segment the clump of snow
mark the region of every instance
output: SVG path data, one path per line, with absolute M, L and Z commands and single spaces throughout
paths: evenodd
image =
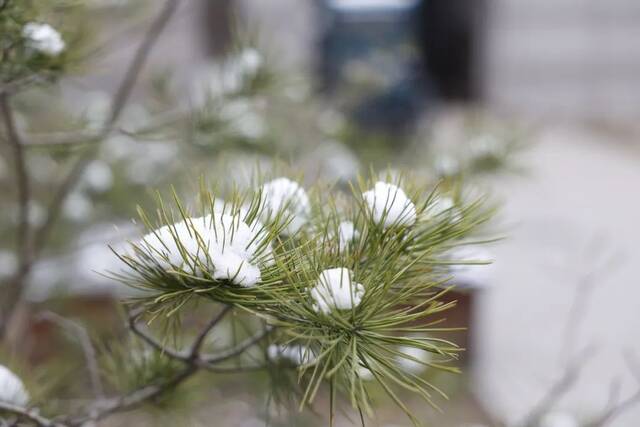
M 65 43 L 58 31 L 48 24 L 44 23 L 31 22 L 24 25 L 22 33 L 27 40 L 30 47 L 46 55 L 55 56 L 61 53 L 65 48 Z
M 29 395 L 21 379 L 6 367 L 0 364 L 0 402 L 8 403 L 22 407 L 25 407 L 29 401 Z
M 352 281 L 352 272 L 346 268 L 333 268 L 322 271 L 315 287 L 312 288 L 310 294 L 314 302 L 314 310 L 327 314 L 331 312 L 333 309 L 342 310 L 350 309 L 358 306 L 361 302 L 365 292 L 365 289 L 363 285 Z
M 298 365 L 313 363 L 316 358 L 315 354 L 306 346 L 293 344 L 289 345 L 285 345 L 271 344 L 267 349 L 267 355 L 270 360 L 285 360 L 297 366 Z
M 160 266 L 166 269 L 174 268 L 191 270 L 195 273 L 201 273 L 202 265 L 208 269 L 214 279 L 227 281 L 245 287 L 255 286 L 261 279 L 261 272 L 257 261 L 270 250 L 269 244 L 262 244 L 266 236 L 262 227 L 254 223 L 252 228 L 241 220 L 239 215 L 214 212 L 215 214 L 197 218 L 192 218 L 170 225 L 166 225 L 142 237 L 141 245 L 150 255 L 154 257 Z
M 370 211 L 374 221 L 386 228 L 390 228 L 396 226 L 410 226 L 414 224 L 416 220 L 416 208 L 413 202 L 410 200 L 402 189 L 395 185 L 379 181 L 375 184 L 374 188 L 363 193 L 363 197 Z
M 284 212 L 286 218 L 290 220 L 284 231 L 287 234 L 292 235 L 299 231 L 302 226 L 307 222 L 311 211 L 310 202 L 307 194 L 303 188 L 296 182 L 284 177 L 280 177 L 264 184 L 262 187 L 262 195 L 264 208 L 263 211 L 267 219 L 272 218 L 280 212 Z
M 401 346 L 398 351 L 407 357 L 398 355 L 396 358 L 398 365 L 407 372 L 414 374 L 420 373 L 428 367 L 424 364 L 431 360 L 431 354 L 427 351 L 411 346 Z

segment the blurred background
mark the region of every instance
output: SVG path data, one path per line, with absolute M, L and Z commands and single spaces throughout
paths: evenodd
M 25 314 L 30 333 L 20 343 L 32 360 L 19 362 L 34 367 L 65 341 L 52 325 L 34 315 L 43 305 L 89 323 L 106 334 L 119 322 L 113 301 L 131 292 L 96 272 L 118 268 L 107 244 L 118 245 L 137 234 L 136 205 L 150 206 L 154 189 L 173 183 L 184 194 L 196 187 L 199 173 L 218 179 L 246 180 L 256 162 L 268 171 L 276 156 L 303 170 L 308 183 L 321 178 L 344 183 L 373 167 L 409 167 L 432 180 L 461 176 L 503 206 L 494 228 L 505 239 L 491 246 L 492 266 L 477 266 L 461 275 L 457 309 L 449 315 L 449 324 L 469 329 L 455 338 L 467 348 L 460 377 L 427 372 L 450 396 L 441 413 L 414 400 L 412 407 L 428 425 L 464 427 L 520 424 L 534 411 L 549 413 L 541 427 L 587 426 L 640 391 L 640 287 L 637 280 L 640 204 L 640 3 L 636 0 L 540 0 L 533 2 L 497 0 L 183 0 L 152 52 L 117 131 L 107 137 L 60 208 L 48 243 L 30 275 Z M 76 148 L 50 136 L 92 127 L 108 114 L 109 99 L 147 26 L 162 5 L 154 1 L 92 0 L 85 5 L 92 18 L 79 24 L 91 30 L 87 61 L 62 79 L 58 88 L 31 91 L 21 96 L 18 125 L 35 145 L 28 150 L 28 165 L 35 184 L 28 219 L 37 226 L 47 221 L 52 187 L 68 170 Z M 264 389 L 253 384 L 254 376 L 207 380 L 186 425 L 265 426 Z M 0 161 L 0 277 L 7 279 L 17 268 L 14 235 L 17 219 L 13 165 L 3 146 Z M 371 426 L 399 427 L 410 424 L 391 403 L 380 397 Z M 157 425 L 176 421 L 150 412 L 123 416 L 104 425 Z M 633 401 L 605 424 L 620 427 L 640 424 L 640 406 Z M 307 415 L 285 420 L 272 413 L 272 425 L 323 425 L 322 418 Z M 347 414 L 339 416 L 339 425 L 352 425 Z

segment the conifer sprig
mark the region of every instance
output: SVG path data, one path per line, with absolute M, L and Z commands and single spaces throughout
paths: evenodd
M 420 376 L 401 367 L 405 362 L 451 372 L 458 372 L 451 364 L 463 349 L 437 335 L 445 330 L 439 324 L 444 312 L 454 306 L 456 302 L 444 302 L 442 296 L 449 290 L 447 269 L 456 262 L 446 256 L 448 250 L 473 236 L 490 218 L 493 211 L 482 199 L 468 202 L 459 194 L 447 194 L 435 185 L 426 188 L 409 177 L 387 177 L 387 182 L 364 178 L 351 188 L 351 194 L 335 194 L 323 188 L 308 193 L 288 178 L 279 178 L 242 191 L 235 188 L 224 195 L 202 186 L 197 209 L 189 209 L 173 192 L 170 204 L 158 194 L 158 209 L 153 219 L 140 209 L 140 218 L 150 232 L 138 242 L 132 242 L 130 252 L 117 254 L 128 268 L 112 276 L 144 292 L 138 299 L 150 311 L 167 317 L 178 316 L 186 303 L 195 299 L 204 299 L 232 306 L 263 319 L 276 333 L 270 341 L 281 349 L 266 358 L 267 366 L 276 366 L 282 354 L 295 359 L 297 381 L 302 385 L 300 407 L 312 402 L 324 383 L 330 384 L 333 392 L 344 392 L 355 409 L 369 413 L 371 406 L 366 383 L 372 377 L 416 424 L 416 419 L 399 397 L 398 390 L 403 389 L 415 393 L 434 406 L 444 393 Z M 258 270 L 257 279 L 249 284 L 243 280 L 247 265 Z M 243 258 L 234 271 L 228 270 L 230 252 Z M 293 234 L 289 224 L 301 224 Z M 424 353 L 430 357 L 417 357 L 413 352 Z

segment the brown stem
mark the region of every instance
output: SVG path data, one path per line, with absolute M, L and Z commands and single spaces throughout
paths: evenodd
M 196 338 L 193 343 L 191 348 L 190 357 L 193 359 L 198 358 L 202 346 L 206 338 L 211 330 L 232 310 L 232 306 L 226 305 L 217 315 L 213 317 L 207 325 L 200 333 Z
M 7 140 L 13 152 L 17 183 L 19 208 L 17 234 L 16 239 L 17 251 L 19 259 L 18 268 L 11 280 L 3 296 L 0 317 L 0 340 L 4 337 L 8 324 L 16 305 L 21 298 L 24 290 L 25 283 L 29 273 L 33 255 L 31 248 L 31 229 L 29 219 L 29 204 L 31 196 L 30 184 L 22 142 L 16 127 L 15 121 L 8 94 L 2 93 L 0 97 L 0 111 L 6 130 Z
M 130 313 L 128 320 L 128 326 L 132 333 L 137 336 L 149 346 L 171 358 L 185 362 L 189 361 L 189 356 L 174 349 L 169 348 L 157 340 L 149 333 L 141 329 L 138 323 L 138 319 L 142 313 L 140 312 Z

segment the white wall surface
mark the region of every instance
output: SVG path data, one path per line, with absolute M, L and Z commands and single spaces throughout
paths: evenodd
M 606 406 L 612 383 L 616 380 L 622 381 L 621 398 L 640 390 L 640 382 L 631 375 L 624 358 L 624 352 L 634 352 L 640 363 L 640 253 L 639 249 L 640 235 L 640 150 L 627 142 L 590 131 L 555 127 L 542 132 L 529 152 L 524 154 L 530 169 L 529 176 L 508 179 L 495 184 L 504 203 L 504 220 L 510 237 L 496 248 L 495 283 L 484 295 L 479 304 L 478 360 L 474 371 L 477 395 L 490 411 L 512 422 L 525 415 L 565 370 L 563 364 L 567 358 L 589 345 L 595 346 L 574 389 L 559 403 L 559 409 L 566 409 L 582 419 L 600 411 Z M 579 293 L 590 288 L 584 277 L 594 271 L 593 286 L 585 305 L 582 318 L 567 336 L 570 309 Z M 614 421 L 611 426 L 624 427 L 640 425 L 640 404 Z

